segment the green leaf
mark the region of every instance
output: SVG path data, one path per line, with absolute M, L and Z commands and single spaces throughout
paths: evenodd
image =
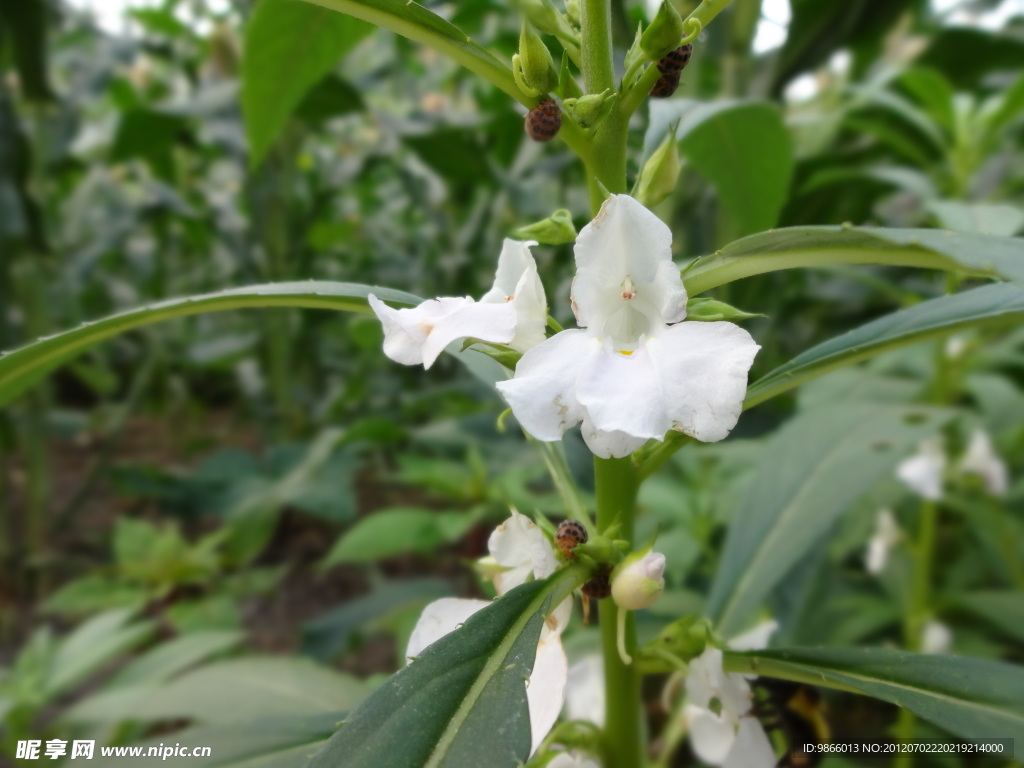
M 110 686 L 116 687 L 165 682 L 194 665 L 216 654 L 239 645 L 246 638 L 243 633 L 235 631 L 208 631 L 193 633 L 178 637 L 159 645 L 125 665 L 111 681 Z
M 168 319 L 209 312 L 243 308 L 298 307 L 369 313 L 365 297 L 371 292 L 383 300 L 407 306 L 419 304 L 422 300 L 410 294 L 390 289 L 355 284 L 319 281 L 266 284 L 228 290 L 216 293 L 168 300 L 148 306 L 125 311 L 37 341 L 0 357 L 0 407 L 5 405 L 31 385 L 99 341 L 135 328 Z
M 955 597 L 951 601 L 955 606 L 971 613 L 1019 641 L 1024 642 L 1024 594 L 1012 591 L 987 590 L 971 592 Z
M 50 696 L 63 694 L 82 681 L 101 666 L 149 637 L 154 629 L 152 622 L 131 622 L 133 612 L 129 610 L 114 610 L 96 616 L 80 626 L 62 642 L 54 657 L 49 677 L 46 682 L 46 693 Z
M 513 768 L 526 760 L 530 751 L 531 737 L 524 682 L 530 675 L 547 606 L 561 600 L 573 588 L 576 571 L 564 568 L 549 579 L 524 584 L 472 616 L 461 627 L 428 647 L 417 659 L 390 678 L 357 708 L 306 768 L 376 768 L 385 765 L 395 768 L 454 768 L 471 765 Z
M 676 134 L 684 161 L 713 185 L 737 232 L 744 235 L 773 227 L 787 198 L 793 170 L 793 152 L 789 136 L 778 107 L 767 103 L 726 101 L 704 104 L 685 99 L 652 105 L 651 126 L 645 137 L 645 156 L 652 155 L 673 122 L 680 121 Z
M 219 662 L 202 666 L 164 685 L 140 682 L 136 684 L 105 691 L 79 703 L 66 713 L 67 719 L 82 722 L 117 722 L 126 720 L 149 721 L 187 719 L 209 724 L 239 723 L 264 717 L 313 716 L 327 711 L 348 710 L 366 695 L 366 687 L 361 681 L 304 659 L 267 657 L 250 657 Z
M 924 437 L 934 432 L 951 413 L 923 408 L 910 408 L 872 403 L 847 403 L 840 407 L 828 406 L 807 411 L 794 418 L 773 437 L 761 455 L 757 471 L 730 523 L 723 554 L 711 591 L 707 613 L 716 623 L 716 629 L 727 637 L 743 628 L 743 622 L 792 568 L 816 548 L 845 511 L 882 476 L 893 471 L 893 467 Z
M 748 388 L 745 407 L 749 408 L 799 385 L 805 381 L 894 348 L 972 327 L 1018 323 L 1024 320 L 1024 289 L 1009 283 L 989 285 L 949 296 L 939 297 L 880 318 L 811 348 L 764 376 Z
M 936 655 L 918 655 L 899 650 L 872 648 L 841 649 L 793 648 L 726 654 L 726 669 L 829 686 L 860 693 L 901 706 L 957 736 L 971 740 L 998 738 L 1024 740 L 1024 670 L 1019 666 L 988 660 Z
M 340 538 L 322 562 L 322 568 L 346 562 L 370 562 L 406 552 L 429 553 L 443 543 L 459 537 L 474 522 L 474 517 L 467 512 L 455 512 L 447 513 L 419 508 L 394 508 L 375 512 L 359 521 Z
M 689 295 L 693 296 L 723 284 L 762 273 L 791 268 L 841 264 L 879 264 L 964 272 L 1024 281 L 1024 262 L 1021 239 L 986 236 L 938 230 L 819 226 L 787 228 L 753 235 L 736 241 L 713 254 L 700 258 L 684 271 L 683 278 Z
M 373 26 L 350 18 L 344 18 L 323 8 L 296 0 L 260 0 L 245 28 L 241 99 L 252 167 L 258 165 L 303 98 L 325 77 L 344 56 L 373 31 Z
M 1005 237 L 1012 237 L 1024 227 L 1024 214 L 1019 207 L 1007 204 L 970 203 L 950 200 L 934 200 L 927 203 L 927 208 L 938 220 L 944 228 L 964 232 Z

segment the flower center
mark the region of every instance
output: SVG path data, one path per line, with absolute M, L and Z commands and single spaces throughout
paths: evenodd
M 634 284 L 632 283 L 630 275 L 627 275 L 622 284 L 621 298 L 626 301 L 630 301 L 636 298 L 637 293 Z

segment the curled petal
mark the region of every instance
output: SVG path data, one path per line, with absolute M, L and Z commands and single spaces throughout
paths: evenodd
M 589 357 L 599 351 L 601 343 L 582 330 L 570 330 L 559 333 L 527 351 L 517 365 L 514 379 L 497 383 L 497 388 L 511 407 L 517 419 L 525 430 L 536 439 L 548 442 L 560 440 L 565 431 L 580 422 L 585 414 L 576 396 L 576 382 Z
M 537 266 L 529 248 L 537 242 L 505 239 L 499 259 L 494 285 L 481 299 L 481 303 L 511 303 L 515 309 L 517 318 L 515 335 L 510 344 L 515 350 L 524 351 L 544 341 L 547 318 L 547 305 L 543 285 L 539 277 Z
M 735 740 L 723 764 L 723 768 L 774 768 L 777 759 L 774 750 L 762 725 L 754 716 L 742 717 L 737 731 Z
M 408 365 L 422 364 L 429 369 L 447 345 L 458 339 L 472 337 L 495 343 L 509 343 L 516 334 L 516 310 L 511 304 L 476 303 L 472 298 L 445 297 L 426 301 L 414 308 L 394 310 L 371 293 L 368 297 L 369 305 L 381 321 L 384 331 L 384 352 L 393 361 Z
M 531 574 L 537 578 L 544 578 L 554 572 L 558 565 L 552 545 L 537 526 L 527 517 L 513 510 L 511 516 L 494 530 L 488 540 L 488 548 L 491 555 L 497 563 L 505 569 L 494 577 L 494 581 L 497 592 L 501 595 L 525 582 Z
M 581 374 L 577 390 L 577 397 L 595 428 L 602 432 L 623 432 L 635 438 L 660 439 L 671 427 L 662 380 L 645 344 L 630 353 L 616 351 L 612 345 L 605 343 L 597 354 L 591 356 Z
M 736 740 L 736 726 L 720 715 L 716 714 L 705 708 L 687 704 L 684 708 L 683 715 L 689 727 L 690 741 L 694 753 L 703 762 L 710 765 L 722 765 L 731 751 Z
M 443 598 L 427 605 L 421 614 L 407 644 L 406 656 L 410 660 L 418 655 L 427 647 L 454 630 L 476 612 L 489 605 L 489 601 L 453 598 Z
M 644 445 L 648 439 L 644 437 L 636 437 L 623 431 L 603 431 L 596 428 L 588 417 L 584 417 L 582 425 L 582 436 L 588 448 L 599 458 L 621 458 L 629 455 Z
M 712 442 L 724 439 L 734 427 L 740 415 L 746 391 L 748 372 L 759 347 L 745 330 L 729 322 L 685 322 L 671 327 L 645 342 L 663 389 L 663 399 L 673 428 L 704 442 Z

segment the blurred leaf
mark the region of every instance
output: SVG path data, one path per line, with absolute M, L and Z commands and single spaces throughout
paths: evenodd
M 374 512 L 360 520 L 339 539 L 321 563 L 322 568 L 348 562 L 370 562 L 406 552 L 429 553 L 440 545 L 459 537 L 474 523 L 474 517 L 467 512 L 442 512 L 419 508 L 394 508 Z
M 73 707 L 65 716 L 70 720 L 81 722 L 111 723 L 126 720 L 149 721 L 187 719 L 206 724 L 235 724 L 258 718 L 316 716 L 325 712 L 350 709 L 367 694 L 364 684 L 353 678 L 306 660 L 294 658 L 251 657 L 206 664 L 163 685 L 147 683 L 121 687 L 95 695 Z
M 250 151 L 250 166 L 257 166 L 305 96 L 341 59 L 374 30 L 372 25 L 345 18 L 318 6 L 296 0 L 260 0 L 246 26 L 242 70 L 242 105 Z
M 75 616 L 82 616 L 116 608 L 124 608 L 134 610 L 141 608 L 151 597 L 150 591 L 107 576 L 97 574 L 83 577 L 70 582 L 48 597 L 43 604 L 42 609 L 45 613 L 51 613 Z
M 1010 87 L 992 97 L 991 101 L 986 104 L 986 127 L 991 138 L 1008 125 L 1024 111 L 1024 74 L 1022 74 Z
M 354 634 L 371 622 L 375 622 L 389 615 L 421 607 L 431 601 L 451 594 L 451 587 L 446 581 L 436 578 L 418 578 L 412 581 L 386 582 L 376 586 L 368 594 L 346 602 L 338 607 L 315 617 L 304 624 L 302 630 L 304 652 L 324 661 L 330 660 L 346 651 Z
M 422 300 L 409 294 L 391 289 L 346 283 L 319 281 L 268 284 L 228 290 L 204 295 L 173 299 L 119 313 L 46 338 L 0 356 L 0 407 L 5 405 L 31 385 L 97 342 L 137 327 L 172 318 L 223 310 L 254 307 L 303 307 L 369 313 L 365 298 L 371 292 L 383 300 L 407 306 L 419 304 Z
M 877 319 L 807 350 L 764 376 L 748 388 L 745 407 L 751 407 L 820 375 L 889 350 L 932 337 L 946 335 L 958 330 L 985 325 L 1003 325 L 1019 323 L 1024 319 L 1024 288 L 1007 283 L 994 284 L 952 295 L 939 297 Z
M 727 669 L 823 685 L 830 684 L 898 705 L 964 739 L 1011 738 L 1020 741 L 1024 736 L 1024 671 L 1021 667 L 994 661 L 936 655 L 917 655 L 903 651 L 877 648 L 837 649 L 793 648 L 727 654 Z
M 1024 592 L 990 590 L 972 592 L 951 598 L 950 602 L 962 609 L 971 613 L 1019 641 L 1024 642 Z
M 844 512 L 923 438 L 933 433 L 953 414 L 932 409 L 866 404 L 846 404 L 841 407 L 826 407 L 804 412 L 787 423 L 767 444 L 743 500 L 731 519 L 723 553 L 711 590 L 707 614 L 715 620 L 717 630 L 727 637 L 742 629 L 744 621 L 789 571 L 817 546 Z
M 1021 62 L 1024 58 L 1024 41 L 1010 34 L 989 32 L 978 28 L 958 27 L 947 27 L 938 30 L 928 41 L 928 46 L 917 59 L 917 64 L 939 70 L 957 90 L 973 88 L 979 85 L 984 76 L 995 70 L 1019 71 Z
M 488 153 L 477 130 L 467 128 L 445 127 L 423 135 L 412 135 L 403 137 L 403 142 L 412 148 L 423 162 L 447 180 L 458 183 L 466 183 L 472 186 L 479 186 L 491 183 L 494 177 L 487 159 Z
M 126 664 L 113 678 L 108 685 L 112 687 L 130 686 L 147 683 L 160 683 L 165 682 L 198 663 L 214 655 L 241 644 L 245 637 L 243 633 L 234 631 L 210 631 L 184 635 L 160 644 Z
M 952 135 L 955 129 L 954 93 L 947 79 L 939 72 L 923 67 L 916 67 L 901 74 L 897 81 L 920 103 L 924 106 L 932 120 L 944 129 L 948 135 Z
M 1020 258 L 1022 240 L 935 230 L 862 227 L 821 227 L 793 227 L 749 236 L 731 243 L 713 254 L 700 258 L 682 274 L 688 294 L 692 296 L 726 283 L 771 271 L 829 264 L 880 264 L 966 272 L 1024 281 L 1024 259 Z
M 307 92 L 295 110 L 295 115 L 310 124 L 318 124 L 332 118 L 362 110 L 365 106 L 360 92 L 351 84 L 334 74 L 328 74 Z
M 63 694 L 105 664 L 149 637 L 153 630 L 153 622 L 145 621 L 132 622 L 133 611 L 127 610 L 115 610 L 97 615 L 74 630 L 60 645 L 53 659 L 51 671 L 46 682 L 46 695 L 53 696 Z
M 964 232 L 1005 237 L 1010 237 L 1019 232 L 1024 225 L 1024 212 L 1018 207 L 1007 204 L 972 203 L 948 200 L 935 200 L 927 202 L 927 208 L 938 220 L 944 228 Z M 1024 240 L 1020 245 L 1024 248 Z
M 529 757 L 531 738 L 524 682 L 530 675 L 553 583 L 550 579 L 525 583 L 469 618 L 462 626 L 429 646 L 418 658 L 390 678 L 357 708 L 310 762 L 307 768 L 329 768 L 342 764 L 349 768 L 377 768 L 381 766 L 455 766 L 484 765 L 513 768 Z
M 110 151 L 110 161 L 115 162 L 123 162 L 134 159 L 142 159 L 147 161 L 158 175 L 165 179 L 173 178 L 173 161 L 171 153 L 176 144 L 181 140 L 188 122 L 179 115 L 143 108 L 130 110 L 122 114 Z

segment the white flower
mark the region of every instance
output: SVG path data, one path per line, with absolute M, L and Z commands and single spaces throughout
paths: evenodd
M 567 719 L 587 721 L 599 727 L 603 727 L 605 723 L 606 703 L 604 667 L 603 658 L 600 654 L 591 654 L 569 666 L 566 693 L 565 711 Z
M 585 758 L 576 753 L 562 752 L 547 764 L 547 768 L 600 768 L 598 763 L 590 759 Z
M 921 653 L 926 654 L 944 654 L 949 652 L 952 646 L 953 635 L 949 626 L 935 619 L 931 619 L 923 626 L 921 641 Z
M 548 618 L 542 630 L 532 672 L 526 686 L 532 738 L 531 753 L 535 751 L 555 722 L 563 706 L 568 672 L 568 663 L 560 638 L 571 614 L 571 598 L 567 598 Z M 491 556 L 497 565 L 494 581 L 499 596 L 522 584 L 531 576 L 542 579 L 554 572 L 558 565 L 551 545 L 534 523 L 513 509 L 512 515 L 493 532 L 488 543 Z M 406 654 L 411 661 L 432 643 L 456 629 L 475 613 L 489 605 L 490 601 L 453 598 L 444 598 L 426 605 L 411 635 Z
M 448 345 L 461 338 L 474 337 L 488 342 L 509 344 L 521 352 L 543 341 L 547 315 L 546 300 L 535 262 L 529 249 L 535 242 L 523 242 L 506 239 L 500 255 L 494 285 L 478 303 L 469 297 L 443 297 L 426 301 L 414 308 L 394 310 L 372 294 L 368 294 L 369 305 L 380 320 L 384 331 L 384 352 L 393 361 L 408 365 L 422 364 L 428 369 Z
M 719 441 L 729 434 L 741 413 L 748 371 L 759 347 L 746 331 L 728 322 L 684 322 L 687 297 L 678 271 L 671 261 L 671 232 L 655 215 L 627 195 L 610 196 L 595 219 L 580 232 L 575 248 L 577 271 L 572 293 L 574 311 L 582 330 L 566 330 L 529 349 L 517 365 L 514 379 L 496 384 L 524 429 L 539 441 L 558 441 L 566 430 L 581 422 L 583 437 L 592 451 L 600 457 L 624 457 L 651 439 L 661 440 L 669 430 L 677 430 L 703 441 Z
M 869 541 L 865 557 L 865 566 L 869 573 L 877 574 L 883 571 L 887 562 L 889 550 L 902 539 L 902 533 L 891 510 L 883 508 L 877 512 L 874 533 Z
M 686 680 L 687 703 L 682 713 L 689 726 L 691 746 L 699 759 L 711 765 L 720 765 L 726 768 L 775 768 L 776 759 L 773 748 L 759 720 L 751 714 L 753 695 L 747 679 L 744 675 L 724 672 L 722 650 L 709 646 L 700 656 L 691 661 Z M 765 647 L 771 634 L 778 626 L 773 620 L 761 624 L 729 643 L 734 650 L 749 650 Z
M 665 584 L 664 575 L 666 560 L 664 555 L 648 549 L 631 553 L 613 572 L 611 587 L 612 598 L 619 607 L 628 610 L 639 610 L 651 606 L 663 592 Z
M 990 437 L 985 431 L 979 429 L 974 431 L 966 452 L 959 464 L 960 473 L 979 475 L 988 492 L 994 495 L 1004 495 L 1007 491 L 1009 486 L 1008 471 L 1005 463 L 994 450 Z
M 946 464 L 946 457 L 941 438 L 938 436 L 922 441 L 919 445 L 918 453 L 901 462 L 897 467 L 896 474 L 899 479 L 924 499 L 939 500 L 942 495 L 943 476 Z

